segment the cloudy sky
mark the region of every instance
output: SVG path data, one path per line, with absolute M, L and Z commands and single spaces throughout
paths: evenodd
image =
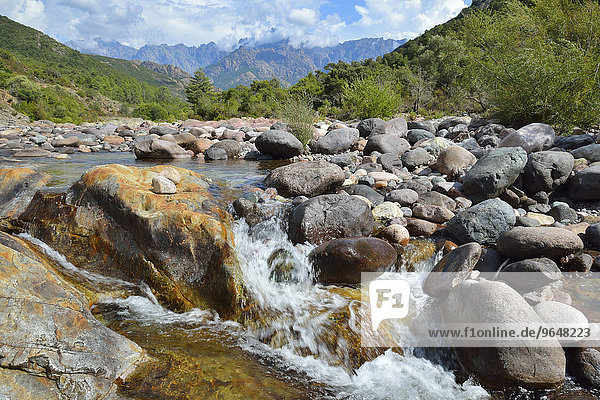
M 181 43 L 191 46 L 213 41 L 225 48 L 231 48 L 239 39 L 246 38 L 263 44 L 288 37 L 295 44 L 303 43 L 309 45 L 331 45 L 342 41 L 366 37 L 380 37 L 397 39 L 414 37 L 425 30 L 454 16 L 472 0 L 221 0 L 0 0 L 0 13 L 46 33 L 62 42 L 72 40 L 85 42 L 99 36 L 104 40 L 115 40 L 134 47 L 150 44 L 166 43 L 170 45 Z

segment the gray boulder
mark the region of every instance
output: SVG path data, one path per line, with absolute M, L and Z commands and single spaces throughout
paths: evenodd
M 342 128 L 340 129 L 336 129 L 329 132 L 324 136 L 315 141 L 310 144 L 311 151 L 314 153 L 329 154 L 337 154 L 345 152 L 349 150 L 351 146 L 359 140 L 359 133 L 358 129 L 352 128 Z
M 138 141 L 139 140 L 134 141 L 133 148 L 134 153 L 138 159 L 173 159 L 188 158 L 192 156 L 184 149 L 175 143 L 159 139 L 156 139 L 149 137 Z
M 571 151 L 571 154 L 576 158 L 584 158 L 591 163 L 595 162 L 600 161 L 600 144 L 589 144 L 591 145 L 584 146 Z
M 522 293 L 533 291 L 539 288 L 561 279 L 561 272 L 556 263 L 550 259 L 542 257 L 543 258 L 535 258 L 518 261 L 507 265 L 502 269 L 499 279 L 506 282 L 513 288 Z
M 329 194 L 315 197 L 302 203 L 293 210 L 290 216 L 288 232 L 291 241 L 295 243 L 309 242 L 319 244 L 332 239 L 346 237 L 369 236 L 373 229 L 373 215 L 367 203 L 355 197 L 346 195 Z
M 498 239 L 497 244 L 497 250 L 508 257 L 520 259 L 540 257 L 545 257 L 556 259 L 582 250 L 584 246 L 582 241 L 578 235 L 566 229 L 553 227 L 516 227 L 511 230 L 503 233 Z
M 159 136 L 163 136 L 168 134 L 175 135 L 177 134 L 177 130 L 175 128 L 166 126 L 164 125 L 159 125 L 152 127 L 149 131 L 150 134 L 155 134 Z
M 265 180 L 265 185 L 276 188 L 279 194 L 286 197 L 306 196 L 311 197 L 327 193 L 334 193 L 340 188 L 344 181 L 345 177 L 343 170 L 337 165 L 321 160 L 317 161 L 299 162 L 276 168 L 269 173 Z
M 428 130 L 418 129 L 409 129 L 406 135 L 406 139 L 408 140 L 411 145 L 413 145 L 420 140 L 425 139 L 430 139 L 435 137 L 435 135 L 429 131 Z
M 532 123 L 508 135 L 500 142 L 499 147 L 522 147 L 528 154 L 534 152 L 546 150 L 552 147 L 556 135 L 554 129 L 549 125 L 541 123 Z
M 586 228 L 585 235 L 587 242 L 593 247 L 591 248 L 600 249 L 600 223 L 595 223 L 597 224 L 593 224 Z
M 204 153 L 205 159 L 210 160 L 224 160 L 228 159 L 227 151 L 225 149 L 211 146 L 211 148 L 207 149 Z
M 586 168 L 577 173 L 568 183 L 568 197 L 573 200 L 577 201 L 600 200 L 600 165 L 590 167 Z
M 594 143 L 594 136 L 587 134 L 583 134 L 581 135 L 569 135 L 559 136 L 555 138 L 554 143 L 554 147 L 561 148 L 567 150 L 571 150 L 586 146 Z
M 385 121 L 379 118 L 370 118 L 361 121 L 357 126 L 357 128 L 361 137 L 367 138 L 375 128 L 384 125 Z
M 428 131 L 435 135 L 435 134 L 437 130 L 434 124 L 430 121 L 408 121 L 407 123 L 407 127 L 409 130 L 414 129 L 419 129 Z
M 378 152 L 382 154 L 389 153 L 399 156 L 408 150 L 411 146 L 407 140 L 398 135 L 392 134 L 383 134 L 381 135 L 371 136 L 368 141 L 364 149 L 364 154 L 369 155 L 374 152 Z
M 531 347 L 458 347 L 456 351 L 462 364 L 468 372 L 474 374 L 483 385 L 491 389 L 501 389 L 518 386 L 528 389 L 544 389 L 558 387 L 563 383 L 565 377 L 566 361 L 564 353 L 557 340 L 548 341 L 548 347 L 534 347 L 533 342 L 522 339 L 524 346 L 531 342 Z M 492 324 L 543 324 L 543 320 L 518 292 L 501 282 L 485 281 L 479 282 L 468 280 L 455 286 L 447 298 L 442 304 L 442 311 L 448 323 L 475 324 L 479 323 Z M 487 341 L 488 346 L 494 343 Z
M 371 132 L 370 137 L 384 134 L 388 135 L 392 135 L 405 136 L 408 130 L 407 122 L 403 117 L 399 117 L 384 122 L 383 124 L 377 125 L 373 128 Z
M 412 170 L 419 166 L 429 164 L 433 159 L 431 155 L 424 149 L 419 147 L 413 150 L 406 151 L 402 156 L 402 164 L 410 170 Z
M 569 367 L 569 372 L 585 385 L 600 391 L 600 351 L 596 348 L 580 348 L 571 350 L 575 353 L 573 358 L 569 362 L 568 369 Z
M 385 201 L 394 202 L 398 203 L 403 206 L 411 206 L 419 200 L 419 194 L 415 191 L 411 189 L 397 189 L 389 192 L 385 197 Z
M 466 117 L 449 117 L 441 121 L 438 126 L 438 130 L 448 130 L 458 125 L 466 124 L 467 125 L 471 122 L 470 118 Z
M 477 159 L 471 152 L 460 146 L 451 146 L 441 151 L 436 161 L 436 165 L 437 169 L 440 173 L 448 175 L 450 177 L 454 177 L 458 175 L 463 171 L 468 169 L 476 163 Z
M 351 195 L 358 195 L 367 198 L 375 206 L 376 206 L 384 202 L 384 196 L 368 185 L 359 184 L 355 185 L 344 186 L 343 189 L 345 192 Z
M 465 175 L 463 179 L 463 191 L 477 201 L 497 197 L 507 188 L 515 182 L 527 162 L 527 154 L 523 149 L 514 147 L 494 149 L 477 161 L 469 171 Z
M 275 158 L 290 158 L 302 154 L 304 150 L 304 146 L 292 133 L 281 130 L 267 130 L 256 138 L 255 144 L 258 150 L 263 154 L 269 155 Z
M 320 245 L 309 253 L 309 258 L 319 273 L 318 281 L 329 284 L 360 284 L 362 272 L 373 272 L 384 271 L 397 261 L 397 252 L 386 240 L 370 237 L 356 237 L 354 238 L 340 238 L 331 240 Z
M 471 242 L 476 242 L 482 244 L 491 244 L 495 243 L 502 233 L 508 231 L 514 227 L 516 221 L 516 217 L 513 208 L 507 203 L 499 199 L 489 199 L 457 213 L 446 225 L 446 230 L 461 244 Z
M 529 155 L 524 169 L 523 180 L 525 183 L 524 188 L 528 193 L 533 194 L 541 191 L 546 192 L 550 192 L 566 182 L 574 166 L 574 159 L 572 155 L 566 152 L 556 151 L 541 151 Z
M 226 140 L 222 140 L 213 144 L 205 153 L 212 149 L 223 149 L 226 153 L 228 158 L 230 159 L 238 157 L 241 151 L 241 147 L 238 141 L 228 139 Z

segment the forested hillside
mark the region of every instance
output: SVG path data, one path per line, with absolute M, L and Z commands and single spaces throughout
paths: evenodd
M 60 43 L 38 31 L 15 22 L 0 15 L 0 88 L 19 100 L 15 108 L 33 119 L 50 119 L 63 122 L 79 122 L 85 120 L 92 120 L 104 115 L 125 114 L 148 114 L 148 110 L 153 109 L 155 114 L 165 117 L 182 115 L 187 111 L 181 100 L 175 98 L 166 87 L 159 87 L 137 79 L 119 71 L 109 64 L 78 52 Z

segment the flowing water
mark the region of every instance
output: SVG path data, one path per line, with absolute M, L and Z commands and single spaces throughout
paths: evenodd
M 389 350 L 365 356 L 353 338 L 361 338 L 357 332 L 356 311 L 361 298 L 358 289 L 340 289 L 315 284 L 315 273 L 307 257 L 312 247 L 308 245 L 294 246 L 287 238 L 282 220 L 275 213 L 274 217 L 251 228 L 243 221 L 236 221 L 233 227 L 243 283 L 254 302 L 245 309 L 248 316 L 243 324 L 222 320 L 212 310 L 195 310 L 180 314 L 162 308 L 144 283 L 140 286 L 80 270 L 44 243 L 28 235 L 22 235 L 55 260 L 63 275 L 89 289 L 112 288 L 97 300 L 92 310 L 100 321 L 139 344 L 153 357 L 153 361 L 122 383 L 120 392 L 133 398 L 155 399 L 244 398 L 264 398 L 412 399 L 473 399 L 490 397 L 485 390 L 469 381 L 459 385 L 453 373 L 404 348 L 402 354 Z M 213 179 L 213 189 L 225 203 L 241 192 L 243 186 L 257 185 L 270 166 L 253 162 L 199 163 L 184 161 L 175 165 L 195 170 Z M 76 156 L 69 161 L 45 160 L 29 162 L 35 168 L 53 175 L 52 186 L 67 187 L 91 166 L 102 164 L 149 165 L 133 161 L 131 154 L 111 153 Z M 418 265 L 421 270 L 433 267 L 434 257 Z M 0 165 L 17 166 L 15 161 L 4 159 Z M 356 362 L 364 356 L 367 362 Z

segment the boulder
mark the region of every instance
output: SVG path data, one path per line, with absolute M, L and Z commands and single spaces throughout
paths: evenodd
M 359 139 L 359 133 L 358 129 L 352 128 L 342 128 L 340 129 L 336 129 L 329 132 L 324 136 L 315 141 L 310 144 L 311 151 L 314 153 L 329 154 L 339 154 L 348 151 L 354 143 L 355 144 Z
M 377 159 L 377 163 L 379 163 L 385 171 L 389 172 L 393 172 L 394 168 L 402 169 L 402 163 L 398 155 L 393 154 L 389 153 L 381 154 Z
M 596 165 L 584 169 L 580 171 L 567 183 L 568 187 L 568 195 L 570 199 L 577 201 L 583 201 L 600 200 L 600 165 Z
M 223 149 L 226 153 L 228 159 L 232 159 L 238 157 L 241 151 L 241 147 L 238 141 L 228 139 L 224 140 L 221 140 L 213 144 L 209 149 Z
M 364 197 L 370 201 L 374 206 L 376 206 L 384 202 L 384 196 L 379 193 L 371 187 L 366 185 L 358 184 L 360 185 L 354 185 L 344 186 L 343 189 L 345 192 L 351 195 L 358 195 Z M 386 198 L 385 201 L 389 201 Z
M 437 223 L 445 223 L 451 219 L 456 215 L 445 207 L 433 205 L 429 205 L 417 203 L 412 209 L 414 217 Z
M 192 156 L 189 153 L 181 147 L 175 143 L 159 139 L 149 137 L 142 140 L 138 140 L 134 141 L 133 148 L 134 153 L 138 159 L 173 159 L 188 158 Z
M 443 207 L 451 211 L 455 211 L 456 207 L 456 202 L 451 198 L 439 192 L 433 191 L 419 194 L 418 201 L 420 204 L 427 205 L 431 205 L 436 206 Z
M 406 139 L 408 140 L 411 145 L 413 145 L 419 141 L 425 139 L 431 139 L 435 137 L 434 133 L 431 132 L 427 130 L 419 129 L 409 129 L 406 135 Z
M 379 205 L 373 208 L 372 213 L 374 219 L 381 222 L 385 222 L 393 219 L 403 217 L 403 211 L 398 203 L 388 202 L 384 202 Z
M 361 272 L 382 272 L 394 264 L 397 258 L 397 251 L 384 240 L 371 237 L 355 237 L 334 239 L 320 245 L 311 252 L 309 257 L 318 272 L 318 281 L 328 284 L 357 284 L 361 282 Z
M 516 221 L 516 217 L 513 208 L 505 202 L 499 199 L 489 199 L 467 209 L 462 210 L 455 215 L 446 225 L 446 230 L 461 244 L 471 242 L 476 242 L 482 244 L 491 244 L 495 243 L 502 233 L 508 231 L 514 227 Z
M 65 193 L 46 193 L 38 192 L 21 218 L 28 226 L 31 233 L 61 253 L 75 266 L 104 275 L 135 282 L 143 281 L 148 284 L 161 304 L 179 312 L 201 307 L 215 309 L 224 317 L 233 315 L 240 302 L 243 291 L 234 277 L 240 272 L 233 248 L 234 244 L 229 215 L 218 205 L 208 189 L 209 185 L 198 173 L 177 167 L 181 179 L 177 193 L 169 197 L 151 192 L 153 178 L 160 174 L 167 166 L 157 166 L 144 169 L 113 164 L 91 169 Z
M 600 351 L 596 348 L 582 348 L 578 349 L 573 349 L 574 355 L 571 361 L 569 359 L 569 373 L 575 377 L 583 384 L 593 389 L 600 390 Z
M 463 125 L 461 124 L 467 125 L 470 123 L 471 119 L 468 117 L 448 117 L 439 123 L 438 127 L 438 131 L 441 130 L 449 130 L 449 129 L 457 126 L 458 125 Z
M 596 249 L 600 249 L 600 223 L 595 223 L 597 224 L 593 224 L 586 228 L 585 234 L 585 238 L 587 242 L 591 245 L 592 248 Z
M 453 178 L 458 175 L 463 171 L 467 170 L 477 162 L 477 158 L 472 153 L 460 146 L 452 146 L 441 151 L 436 162 L 436 167 L 439 172 Z
M 527 162 L 527 154 L 522 148 L 508 147 L 504 148 L 494 149 L 477 161 L 469 171 L 468 170 L 463 179 L 463 191 L 475 200 L 482 200 L 497 197 L 507 188 L 514 183 L 525 166 Z
M 35 147 L 37 148 L 28 148 L 20 150 L 16 150 L 13 155 L 13 156 L 17 158 L 42 157 L 50 157 L 54 154 L 47 150 L 42 149 Z
M 383 135 L 378 135 L 370 137 L 364 149 L 364 154 L 369 155 L 374 152 L 378 152 L 383 154 L 388 153 L 398 156 L 402 155 L 405 152 L 411 147 L 407 140 L 398 135 L 388 134 Z
M 556 136 L 554 129 L 549 125 L 541 123 L 533 123 L 523 127 L 507 136 L 500 142 L 499 147 L 520 147 L 528 153 L 536 152 L 546 150 L 552 147 Z
M 397 189 L 389 192 L 385 197 L 385 201 L 398 203 L 403 206 L 410 206 L 415 203 L 419 200 L 419 194 L 415 191 L 411 189 Z
M 258 150 L 263 154 L 269 155 L 275 158 L 289 158 L 300 155 L 304 152 L 304 146 L 292 133 L 281 130 L 270 130 L 264 132 L 256 138 L 255 144 Z
M 567 150 L 571 150 L 586 146 L 594 143 L 594 136 L 587 134 L 582 134 L 580 135 L 565 135 L 559 136 L 555 138 L 553 146 Z
M 564 382 L 566 362 L 564 353 L 557 340 L 547 341 L 548 347 L 458 347 L 456 351 L 463 366 L 470 373 L 474 374 L 484 387 L 500 390 L 506 388 L 519 386 L 528 389 L 547 389 L 560 386 Z M 447 323 L 475 324 L 479 323 L 492 324 L 542 324 L 543 321 L 519 293 L 502 282 L 467 280 L 456 285 L 442 304 L 442 311 Z M 526 346 L 527 341 L 523 340 Z
M 370 137 L 377 135 L 390 135 L 405 136 L 408 130 L 407 125 L 407 121 L 403 117 L 399 117 L 384 122 L 382 125 L 375 125 L 370 134 Z
M 583 243 L 579 236 L 572 232 L 566 229 L 553 227 L 516 227 L 504 233 L 498 238 L 497 245 L 497 249 L 503 254 L 508 257 L 522 259 L 526 258 L 545 257 L 555 259 L 583 250 Z
M 412 170 L 419 166 L 428 165 L 432 160 L 432 156 L 424 149 L 419 147 L 413 150 L 409 150 L 402 154 L 402 164 L 410 170 Z
M 52 141 L 52 146 L 57 147 L 77 147 L 83 144 L 80 138 L 74 135 L 70 136 L 69 136 L 62 139 L 56 139 Z
M 369 236 L 373 231 L 373 215 L 367 203 L 355 197 L 346 195 L 329 194 L 315 197 L 302 203 L 291 212 L 289 223 L 288 234 L 292 242 L 297 243 L 309 242 L 319 244 L 332 239 L 346 237 Z
M 49 175 L 26 168 L 8 168 L 4 169 L 0 169 L 0 218 L 16 219 L 25 211 L 36 192 L 47 184 L 51 179 Z
M 317 161 L 299 162 L 276 168 L 269 173 L 265 180 L 265 185 L 276 188 L 279 194 L 286 197 L 306 196 L 311 197 L 327 193 L 335 193 L 341 186 L 345 179 L 344 171 L 337 165 L 321 160 Z
M 481 246 L 477 243 L 472 242 L 458 247 L 448 253 L 436 264 L 428 275 L 423 284 L 423 292 L 434 297 L 440 297 L 445 295 L 454 287 L 469 277 L 469 275 L 479 260 L 482 250 Z
M 357 126 L 361 138 L 362 137 L 367 138 L 375 128 L 380 126 L 383 127 L 385 121 L 379 118 L 370 118 L 361 121 Z
M 399 224 L 391 224 L 383 229 L 378 236 L 392 244 L 398 244 L 404 246 L 408 244 L 410 240 L 410 234 L 408 230 L 403 226 Z
M 577 159 L 584 158 L 590 163 L 596 162 L 600 161 L 600 144 L 589 144 L 591 145 L 584 146 L 571 151 L 572 156 Z
M 89 309 L 88 301 L 53 269 L 50 261 L 34 252 L 26 242 L 19 238 L 0 232 L 0 321 L 1 352 L 0 369 L 0 397 L 10 399 L 101 399 L 116 391 L 118 381 L 126 378 L 146 357 L 142 349 L 134 343 L 109 329 L 94 318 Z
M 574 159 L 572 155 L 566 152 L 554 151 L 541 151 L 529 155 L 524 169 L 523 180 L 527 184 L 523 186 L 527 193 L 534 194 L 541 191 L 549 193 L 565 183 L 569 177 L 574 165 Z
M 408 219 L 406 228 L 409 232 L 411 236 L 423 236 L 428 237 L 435 233 L 438 228 L 437 224 L 427 221 L 419 219 Z
M 153 192 L 157 194 L 175 194 L 177 190 L 175 185 L 172 181 L 165 177 L 160 175 L 152 178 L 152 182 Z
M 519 292 L 524 293 L 535 290 L 561 279 L 561 272 L 556 263 L 550 259 L 546 258 L 533 258 L 515 262 L 507 265 L 501 271 L 500 280 L 504 281 Z
M 408 129 L 418 129 L 425 130 L 434 134 L 436 133 L 436 128 L 433 122 L 429 121 L 408 121 L 407 124 Z
M 217 147 L 212 146 L 204 152 L 204 156 L 206 160 L 224 160 L 228 159 L 227 151 L 225 149 Z
M 163 136 L 168 134 L 172 135 L 176 135 L 178 130 L 170 126 L 162 125 L 163 124 L 152 127 L 149 131 L 149 134 L 155 134 L 159 136 Z

